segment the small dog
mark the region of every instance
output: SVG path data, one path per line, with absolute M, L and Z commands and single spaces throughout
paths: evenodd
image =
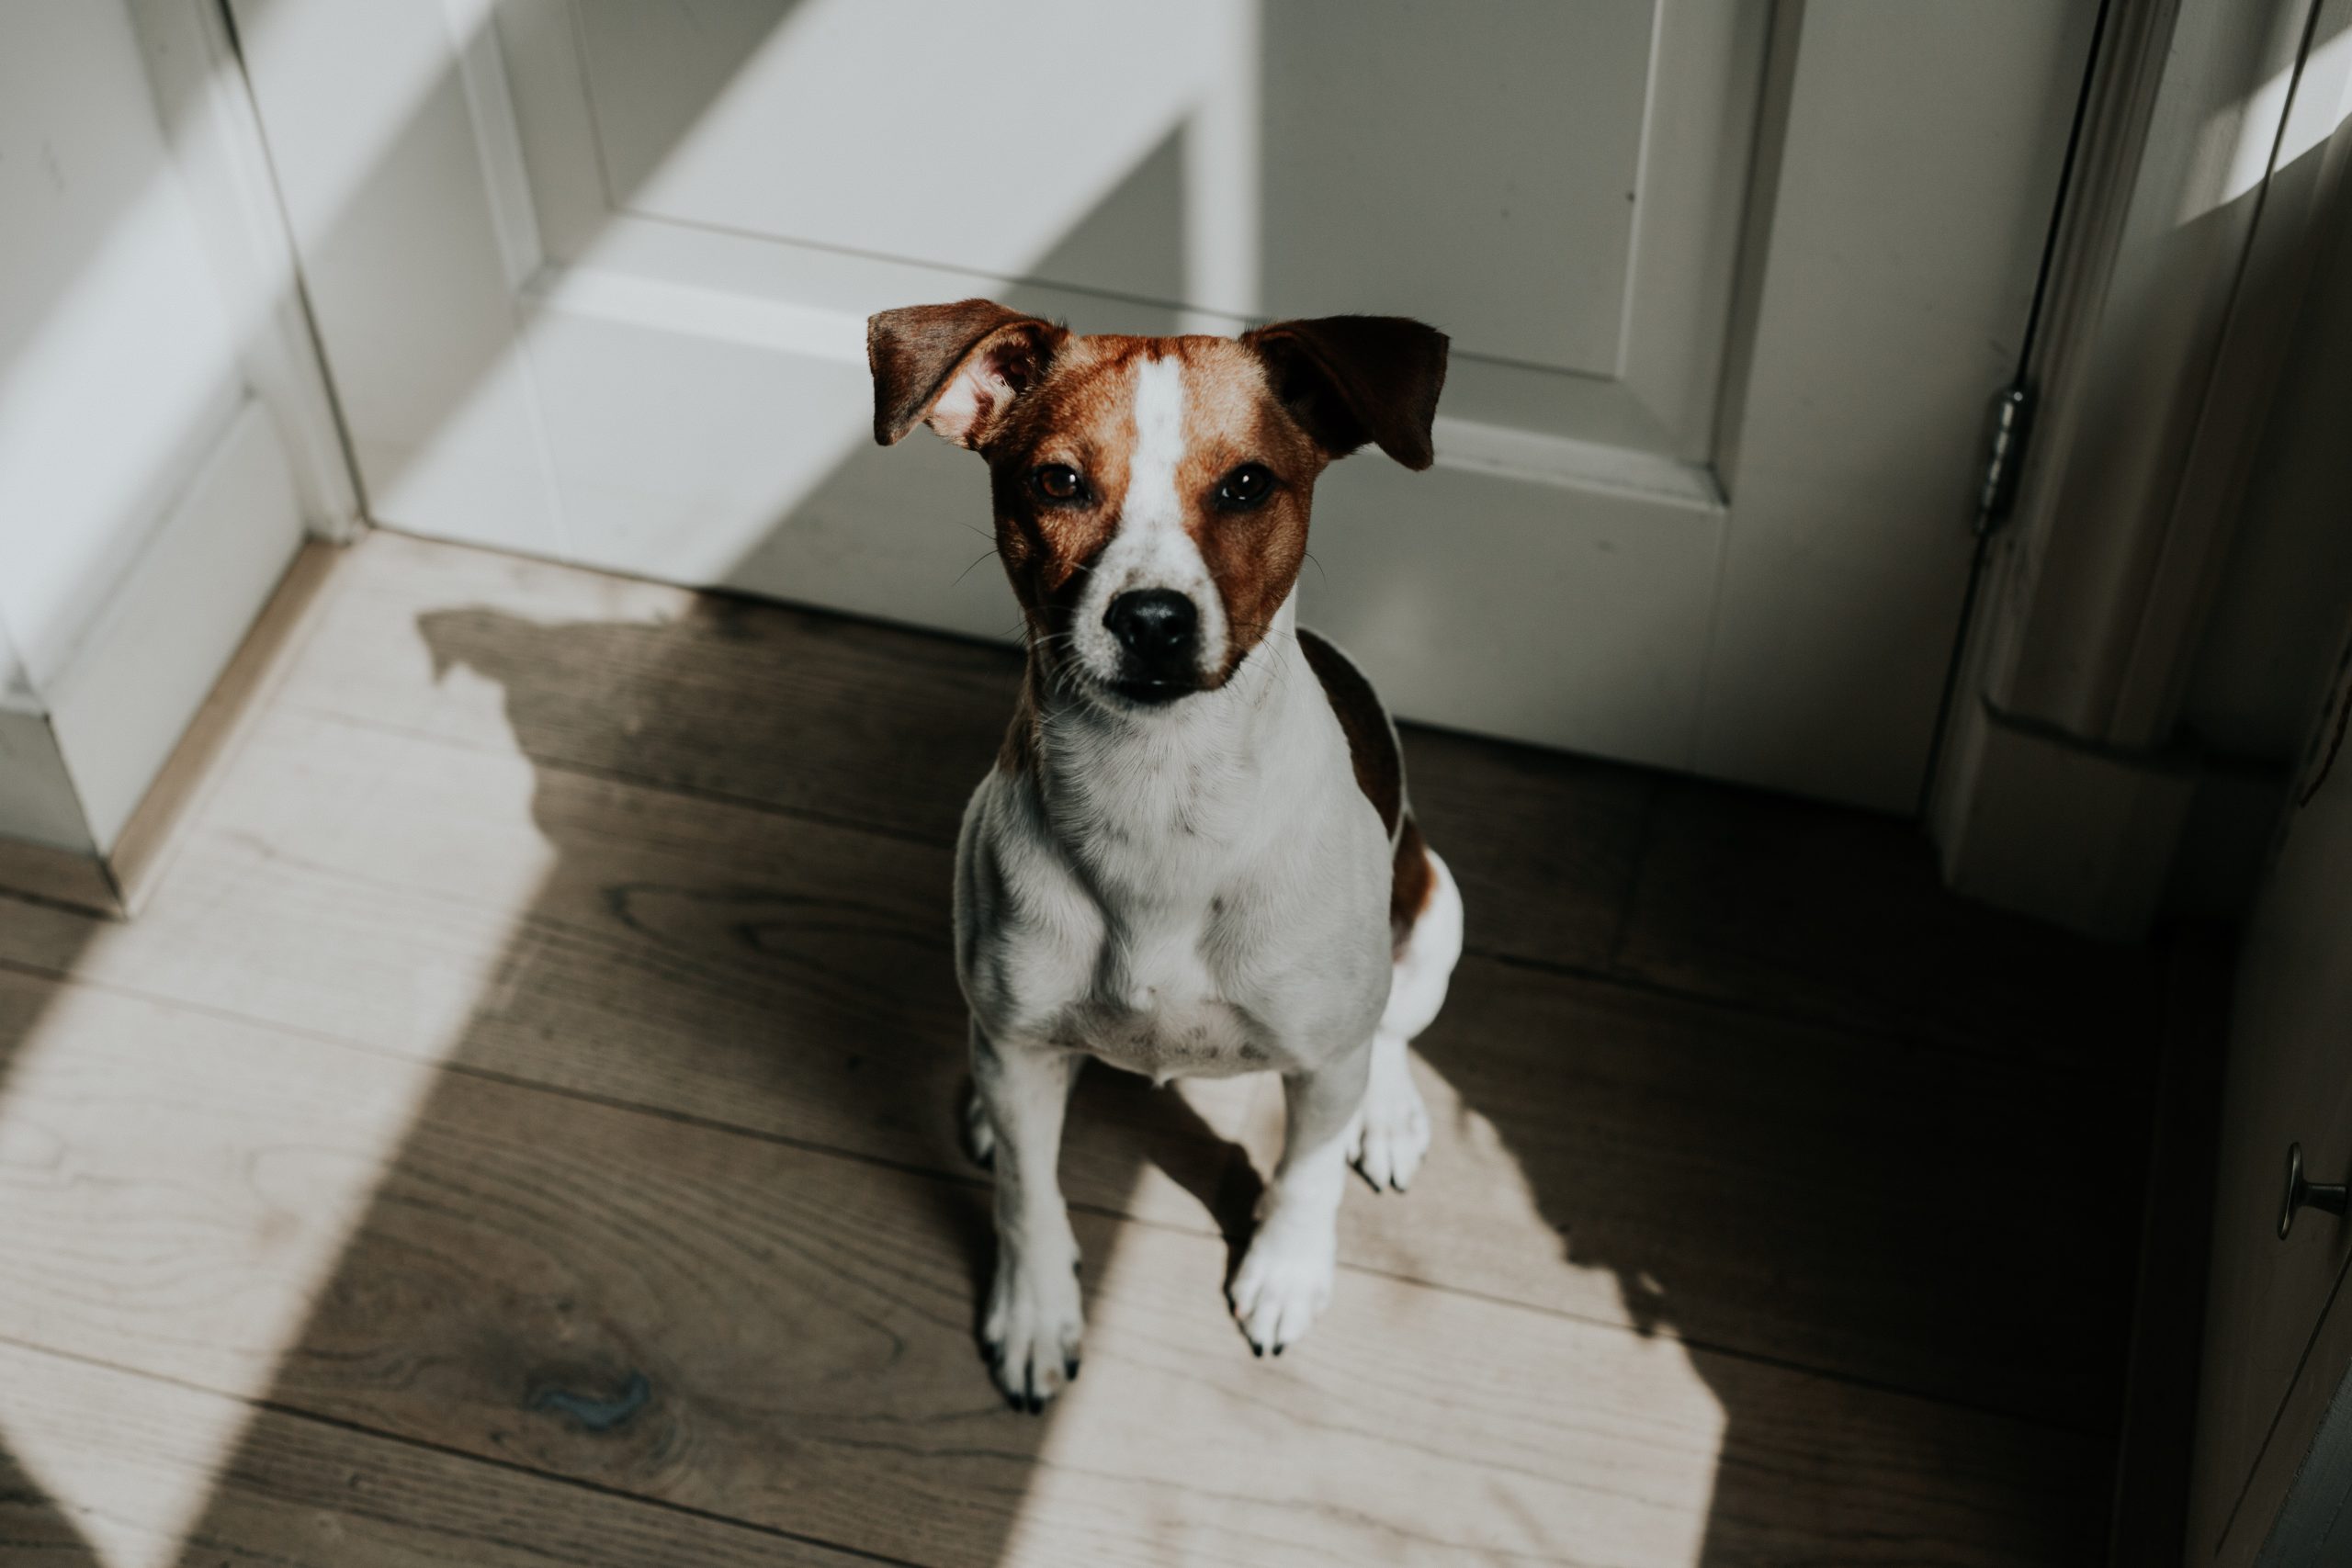
M 1408 1070 L 1408 1043 L 1437 1015 L 1461 948 L 1462 900 L 1408 810 L 1397 734 L 1366 679 L 1335 647 L 1295 624 L 1314 480 L 1329 462 L 1371 443 L 1413 469 L 1427 468 L 1449 340 L 1412 320 L 1353 316 L 1278 322 L 1235 338 L 1085 336 L 984 299 L 884 311 L 867 324 L 878 443 L 894 445 L 920 423 L 988 460 L 1000 556 L 1024 615 L 1028 660 L 1023 691 L 996 764 L 973 795 L 961 826 L 955 889 L 956 964 L 968 1008 L 974 1093 L 965 1115 L 971 1152 L 995 1168 L 999 1257 L 981 1335 L 1004 1395 L 1033 1412 L 1078 1374 L 1082 1322 L 1076 1244 L 1056 1175 L 1067 1098 L 1087 1055 L 1155 1079 L 1279 1071 L 1286 1096 L 1285 1145 L 1228 1297 L 1253 1352 L 1281 1354 L 1329 1303 L 1346 1163 L 1374 1185 L 1404 1190 L 1428 1147 L 1430 1122 Z

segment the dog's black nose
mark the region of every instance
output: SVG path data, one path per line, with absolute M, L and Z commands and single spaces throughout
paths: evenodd
M 1154 671 L 1181 667 L 1189 670 L 1193 659 L 1198 635 L 1198 616 L 1193 602 L 1182 593 L 1169 590 L 1144 590 L 1120 593 L 1112 600 L 1104 615 L 1104 626 L 1137 664 Z

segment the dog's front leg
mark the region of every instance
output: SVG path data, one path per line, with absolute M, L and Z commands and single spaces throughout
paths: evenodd
M 999 1386 L 1014 1406 L 1035 1412 L 1078 1374 L 1083 1318 L 1077 1273 L 1079 1254 L 1057 1179 L 1057 1160 L 1067 1100 L 1080 1060 L 1073 1053 L 1040 1043 L 991 1042 L 974 1022 L 971 1032 L 972 1066 L 978 1103 L 992 1135 L 998 1259 L 981 1334 Z
M 1345 1134 L 1364 1099 L 1371 1060 L 1369 1042 L 1337 1061 L 1284 1077 L 1286 1121 L 1284 1147 L 1274 1176 L 1259 1204 L 1256 1233 L 1230 1289 L 1232 1307 L 1255 1353 L 1280 1352 L 1304 1334 L 1329 1300 L 1336 1266 L 1336 1216 L 1345 1183 Z

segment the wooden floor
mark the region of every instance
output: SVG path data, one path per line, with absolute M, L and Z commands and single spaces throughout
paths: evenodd
M 1019 1563 L 2075 1564 L 2096 1561 L 2108 1506 L 2159 984 L 2146 953 L 2093 947 L 1948 899 L 1912 829 L 1834 809 L 1426 731 L 1408 735 L 1413 797 L 1465 890 L 1470 949 L 1418 1065 L 1438 1140 L 1410 1195 L 1349 1194 L 1336 1304 L 1295 1354 L 1253 1360 L 1219 1293 L 1274 1130 L 1275 1086 L 1255 1079 L 1159 1092 L 1097 1068 L 1081 1090 L 1064 1164 L 1090 1268 L 1085 1379 L 1042 1419 L 1006 1409 L 973 1348 L 975 1291 L 989 1262 L 986 1182 L 955 1146 L 963 1032 L 947 946 L 950 843 L 964 797 L 993 755 L 1017 671 L 997 650 L 377 534 L 335 562 L 302 604 L 254 715 L 132 923 L 0 897 L 0 1562 L 21 1565 Z

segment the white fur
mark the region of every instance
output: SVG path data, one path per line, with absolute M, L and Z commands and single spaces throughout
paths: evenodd
M 1000 1257 L 984 1323 L 1001 1389 L 1031 1408 L 1060 1388 L 1079 1352 L 1078 1257 L 1055 1174 L 1064 1106 L 1076 1065 L 1087 1055 L 1156 1078 L 1272 1070 L 1283 1074 L 1288 1114 L 1284 1151 L 1260 1206 L 1258 1231 L 1233 1283 L 1232 1306 L 1254 1349 L 1281 1353 L 1329 1303 L 1346 1161 L 1355 1157 L 1376 1185 L 1404 1186 L 1428 1145 L 1428 1122 L 1406 1066 L 1406 1042 L 1434 1017 L 1461 942 L 1461 898 L 1441 863 L 1431 901 L 1402 954 L 1392 956 L 1388 908 L 1394 844 L 1356 780 L 1344 732 L 1297 640 L 1294 604 L 1285 601 L 1263 639 L 1224 683 L 1158 709 L 1126 708 L 1046 682 L 1035 768 L 991 772 L 969 803 L 959 840 L 956 894 L 957 972 L 971 1010 L 975 1096 L 967 1130 L 974 1151 L 995 1163 Z M 1111 595 L 1133 587 L 1168 587 L 1191 594 L 1202 611 L 1205 659 L 1222 666 L 1226 626 L 1216 587 L 1187 534 L 1174 479 L 1182 459 L 1182 382 L 1173 361 L 1138 367 L 1135 452 L 1119 527 L 1076 615 L 1081 657 L 1116 659 L 1099 623 Z
M 1081 664 L 1100 681 L 1116 679 L 1122 653 L 1103 621 L 1112 599 L 1125 592 L 1161 589 L 1181 592 L 1192 601 L 1199 615 L 1198 671 L 1204 678 L 1213 678 L 1224 666 L 1228 629 L 1220 595 L 1198 547 L 1184 525 L 1185 508 L 1177 484 L 1184 446 L 1184 392 L 1182 363 L 1172 359 L 1141 361 L 1136 367 L 1134 390 L 1135 434 L 1126 491 L 1120 502 L 1116 533 L 1094 563 L 1072 621 L 1072 647 Z
M 1429 1146 L 1430 1127 L 1426 1109 L 1410 1075 L 1408 1043 L 1432 1022 L 1442 1007 L 1463 942 L 1463 903 L 1449 868 L 1434 852 L 1428 852 L 1433 878 L 1430 898 L 1396 964 L 1387 1005 L 1373 1043 L 1371 1068 L 1363 1104 L 1346 1134 L 1345 1154 L 1374 1189 L 1407 1190 Z

